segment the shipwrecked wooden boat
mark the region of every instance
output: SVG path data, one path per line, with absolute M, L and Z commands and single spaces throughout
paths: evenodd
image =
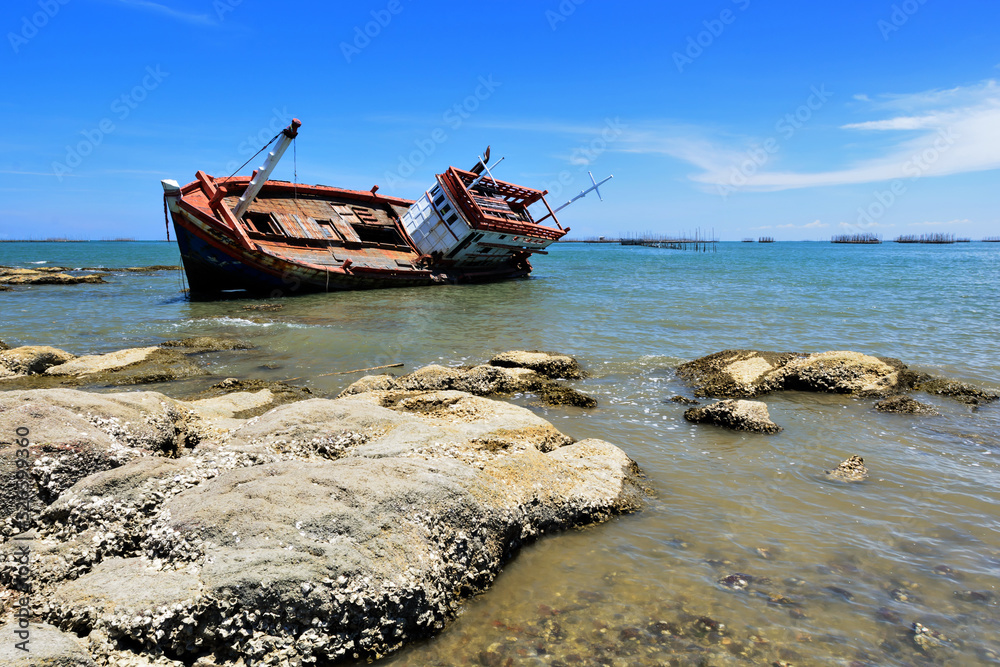
M 182 187 L 175 180 L 162 180 L 166 208 L 172 220 L 192 296 L 211 296 L 234 291 L 280 296 L 301 293 L 495 281 L 529 276 L 532 268 L 528 257 L 540 253 L 571 230 L 562 227 L 555 213 L 541 191 L 494 179 L 488 151 L 470 171 L 451 167 L 436 176 L 436 182 L 416 201 L 380 194 L 377 186 L 366 192 L 319 185 L 309 186 L 267 179 L 297 134 L 301 121 L 295 120 L 276 137 L 264 165 L 249 177 L 214 178 L 199 170 L 194 181 Z M 570 202 L 598 189 L 605 179 Z

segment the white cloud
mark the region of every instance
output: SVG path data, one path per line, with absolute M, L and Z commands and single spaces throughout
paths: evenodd
M 216 21 L 208 14 L 198 14 L 179 11 L 162 4 L 148 0 L 116 0 L 118 4 L 124 5 L 166 16 L 180 21 L 197 25 L 215 25 Z
M 815 171 L 780 171 L 774 167 L 783 151 L 770 156 L 756 169 L 743 168 L 751 154 L 753 143 L 706 139 L 710 133 L 704 128 L 695 129 L 666 126 L 644 132 L 632 132 L 625 137 L 626 151 L 667 155 L 687 162 L 702 170 L 689 177 L 712 191 L 728 188 L 750 191 L 774 191 L 810 187 L 869 183 L 974 172 L 1000 168 L 1000 88 L 993 79 L 976 85 L 902 95 L 883 95 L 873 99 L 861 95 L 854 98 L 869 106 L 871 112 L 888 111 L 890 117 L 843 125 L 839 129 L 848 133 L 834 138 L 835 144 L 868 147 L 874 156 L 837 168 Z M 892 138 L 893 132 L 906 134 Z

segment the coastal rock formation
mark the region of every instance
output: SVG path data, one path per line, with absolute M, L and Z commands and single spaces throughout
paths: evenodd
M 13 285 L 48 285 L 52 284 L 65 285 L 91 283 L 104 283 L 102 276 L 97 274 L 75 275 L 64 273 L 67 269 L 56 267 L 47 267 L 36 269 L 28 269 L 5 267 L 0 267 L 0 284 Z
M 0 379 L 10 379 L 30 375 L 43 373 L 51 367 L 66 363 L 75 358 L 72 354 L 56 348 L 45 346 L 24 346 L 0 351 Z
M 932 406 L 918 402 L 910 396 L 904 395 L 895 395 L 882 400 L 876 403 L 875 408 L 878 412 L 901 414 L 938 414 L 936 409 Z
M 95 395 L 64 389 L 1 393 L 4 419 L 30 420 L 31 441 L 89 439 L 122 450 L 120 464 L 51 488 L 33 526 L 31 569 L 36 581 L 35 612 L 45 623 L 90 639 L 88 650 L 97 663 L 127 664 L 132 652 L 181 662 L 271 664 L 302 658 L 302 664 L 380 656 L 437 631 L 455 615 L 462 600 L 487 588 L 520 546 L 546 533 L 600 521 L 641 506 L 637 467 L 620 448 L 597 439 L 575 442 L 529 410 L 454 390 L 400 393 L 371 391 L 335 400 L 315 399 L 287 404 L 246 421 L 235 417 L 249 399 L 245 393 L 215 398 L 211 409 L 201 402 L 179 402 L 151 392 Z M 0 585 L 10 585 L 18 565 L 0 561 Z M 31 467 L 36 479 L 43 479 L 40 453 Z M 54 435 L 57 429 L 79 429 L 81 434 Z
M 976 406 L 1000 399 L 1000 394 L 975 387 L 967 383 L 938 378 L 922 377 L 916 388 L 931 394 L 943 396 L 970 405 Z
M 12 622 L 0 628 L 0 635 L 6 640 L 0 644 L 0 663 L 6 667 L 98 667 L 85 647 L 85 643 L 70 633 L 63 632 L 48 624 L 34 624 L 30 625 L 29 651 L 20 650 L 15 644 L 20 640 L 15 633 L 18 624 Z
M 201 336 L 167 341 L 160 344 L 161 348 L 177 348 L 189 353 L 197 353 L 219 351 L 250 350 L 256 348 L 251 342 L 226 338 L 206 336 Z
M 566 355 L 534 351 L 517 351 L 505 352 L 494 356 L 488 363 L 493 366 L 512 368 L 524 368 L 532 370 L 540 375 L 553 379 L 579 379 L 585 376 L 576 359 Z
M 44 371 L 46 375 L 65 378 L 70 377 L 94 384 L 130 385 L 165 381 L 208 374 L 207 372 L 193 363 L 183 353 L 158 347 L 145 347 L 128 349 L 100 355 L 89 355 L 76 358 L 66 363 L 51 367 Z
M 681 365 L 678 369 L 678 374 L 695 385 L 696 396 L 739 398 L 753 397 L 780 390 L 789 390 L 836 393 L 860 396 L 883 397 L 912 387 L 917 377 L 898 359 L 871 356 L 855 352 L 835 351 L 811 354 L 764 352 L 744 350 L 727 350 Z
M 450 368 L 437 365 L 426 366 L 399 378 L 389 375 L 368 376 L 361 378 L 342 392 L 341 397 L 371 392 L 405 393 L 450 390 L 466 392 L 479 396 L 503 395 L 517 393 L 535 393 L 547 405 L 569 405 L 587 408 L 597 407 L 597 400 L 570 387 L 553 381 L 550 377 L 580 377 L 582 373 L 576 360 L 564 355 L 552 355 L 544 353 L 510 352 L 495 356 L 489 364 L 472 367 Z M 515 365 L 520 363 L 528 364 L 533 367 Z
M 126 349 L 104 354 L 77 357 L 69 352 L 46 346 L 27 346 L 11 349 L 0 349 L 0 380 L 12 388 L 28 388 L 73 385 L 116 385 L 121 386 L 159 382 L 206 375 L 206 371 L 191 360 L 190 356 L 206 352 L 253 349 L 253 345 L 244 341 L 213 337 L 198 337 L 166 342 L 159 346 Z M 11 385 L 13 380 L 22 380 Z
M 853 455 L 843 462 L 833 470 L 826 471 L 826 475 L 832 479 L 847 482 L 858 482 L 866 480 L 869 476 L 869 472 L 864 464 L 863 458 Z
M 684 418 L 690 422 L 711 424 L 739 431 L 768 434 L 779 433 L 783 429 L 771 420 L 766 403 L 756 401 L 727 399 L 701 408 L 691 408 L 684 413 Z

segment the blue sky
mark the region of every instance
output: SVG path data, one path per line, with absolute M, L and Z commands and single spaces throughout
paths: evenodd
M 560 215 L 575 235 L 713 230 L 725 241 L 764 234 L 783 239 L 825 239 L 836 233 L 870 231 L 886 237 L 942 231 L 975 238 L 1000 235 L 1000 4 L 994 1 L 940 0 L 806 2 L 747 0 L 693 2 L 513 1 L 502 3 L 381 0 L 346 3 L 246 0 L 7 0 L 0 11 L 0 73 L 0 237 L 164 238 L 160 178 L 192 181 L 196 169 L 227 176 L 295 116 L 303 122 L 294 160 L 290 150 L 274 177 L 306 181 L 415 197 L 449 164 L 469 168 L 489 143 L 505 161 L 497 176 L 550 191 L 552 204 L 563 203 L 597 177 L 615 174 L 602 202 L 588 197 Z

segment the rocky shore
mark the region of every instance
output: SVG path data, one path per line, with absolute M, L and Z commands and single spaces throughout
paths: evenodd
M 810 354 L 748 350 L 725 350 L 681 365 L 676 369 L 677 375 L 692 385 L 695 396 L 726 399 L 685 412 L 685 418 L 696 423 L 708 423 L 736 430 L 764 433 L 776 433 L 782 428 L 770 421 L 766 404 L 760 401 L 734 400 L 758 397 L 781 391 L 793 391 L 842 394 L 862 398 L 881 399 L 873 406 L 877 411 L 886 413 L 934 415 L 938 412 L 931 406 L 916 401 L 907 394 L 916 390 L 949 398 L 974 407 L 1000 399 L 1000 395 L 966 383 L 915 372 L 899 359 L 873 356 L 851 351 L 833 351 Z M 668 400 L 679 403 L 695 402 L 682 396 L 675 396 Z
M 54 285 L 98 284 L 108 282 L 103 279 L 113 272 L 140 273 L 180 270 L 179 266 L 156 265 L 145 267 L 109 268 L 105 267 L 94 267 L 72 268 L 40 266 L 33 268 L 24 268 L 5 266 L 0 266 L 0 291 L 9 291 L 11 286 Z
M 275 390 L 236 379 L 219 383 L 202 398 L 183 402 L 155 392 L 96 394 L 63 387 L 0 392 L 0 432 L 30 431 L 29 461 L 35 496 L 29 527 L 15 523 L 17 499 L 10 488 L 0 492 L 3 540 L 31 547 L 32 609 L 42 664 L 78 665 L 311 664 L 384 655 L 441 629 L 458 611 L 463 600 L 486 589 L 519 547 L 548 533 L 599 522 L 641 508 L 644 494 L 637 465 L 618 447 L 600 440 L 575 441 L 529 410 L 476 394 L 539 392 L 581 371 L 572 358 L 541 353 L 511 353 L 483 366 L 457 370 L 431 367 L 401 378 L 369 377 L 354 384 L 337 399 L 309 398 L 274 407 Z M 5 350 L 2 367 L 29 375 L 75 377 L 78 372 L 112 373 L 171 351 L 213 349 L 206 341 L 189 341 L 132 356 L 72 357 L 53 349 Z M 10 613 L 20 564 L 10 555 L 0 566 L 0 596 L 5 617 Z M 0 475 L 14 475 L 18 457 L 13 446 L 0 450 Z

